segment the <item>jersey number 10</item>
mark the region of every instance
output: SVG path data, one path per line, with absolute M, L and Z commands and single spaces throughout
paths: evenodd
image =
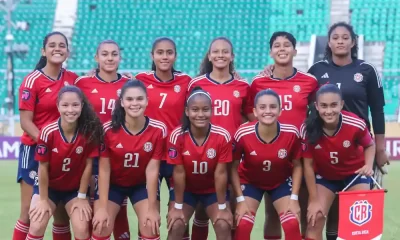
M 208 170 L 208 164 L 209 163 L 205 162 L 192 161 L 194 165 L 192 174 L 206 174 Z

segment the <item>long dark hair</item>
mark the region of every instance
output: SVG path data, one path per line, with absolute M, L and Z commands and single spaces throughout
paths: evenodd
M 211 73 L 213 69 L 213 66 L 211 61 L 209 61 L 208 56 L 211 50 L 211 48 L 212 44 L 218 40 L 222 40 L 226 42 L 230 45 L 231 49 L 231 54 L 234 55 L 234 50 L 232 42 L 227 38 L 225 37 L 218 37 L 214 39 L 213 39 L 210 44 L 207 52 L 201 63 L 200 67 L 200 71 L 198 76 L 205 75 L 203 74 Z M 235 69 L 234 65 L 234 61 L 232 61 L 229 65 L 229 71 L 232 75 L 234 73 Z
M 207 96 L 210 100 L 210 105 L 211 107 L 212 103 L 210 95 L 200 87 L 198 86 L 197 86 L 193 88 L 185 103 L 185 107 L 186 109 L 191 101 L 191 98 L 196 94 L 201 93 Z M 189 117 L 187 116 L 185 110 L 183 113 L 181 129 L 183 133 L 185 131 L 188 129 L 189 129 L 191 123 Z
M 329 60 L 332 59 L 332 51 L 330 47 L 329 48 L 329 43 L 332 32 L 338 27 L 343 27 L 347 29 L 349 31 L 350 35 L 351 38 L 354 43 L 354 45 L 351 49 L 351 58 L 353 59 L 357 59 L 358 57 L 358 36 L 351 25 L 344 22 L 339 22 L 334 24 L 333 24 L 330 28 L 328 32 L 328 42 L 326 46 L 325 53 L 325 58 Z
M 98 44 L 96 51 L 96 55 L 98 56 L 99 52 L 100 49 L 103 44 L 113 44 L 117 46 L 119 51 L 119 54 L 121 54 L 121 50 L 120 47 L 116 41 L 108 39 L 109 40 L 104 40 Z M 100 67 L 99 64 L 97 64 L 96 69 L 96 73 L 97 75 L 100 71 Z M 118 67 L 117 68 L 118 70 Z
M 158 44 L 159 43 L 165 41 L 170 42 L 173 46 L 175 54 L 175 58 L 177 55 L 177 51 L 176 44 L 171 38 L 165 37 L 160 37 L 153 41 L 152 47 L 151 54 L 154 55 L 154 52 Z M 156 69 L 157 69 L 155 64 L 153 60 L 152 63 L 151 69 L 152 71 L 156 71 Z M 173 65 L 171 71 L 173 72 L 171 73 L 178 72 L 180 71 L 175 70 Z
M 48 33 L 43 40 L 42 47 L 44 50 L 46 47 L 47 42 L 48 44 L 48 40 L 51 36 L 55 35 L 59 35 L 63 37 L 64 38 L 66 43 L 67 49 L 69 48 L 68 41 L 67 37 L 62 33 L 57 31 L 53 31 L 55 32 Z M 47 63 L 47 57 L 45 56 L 41 56 L 37 64 L 36 65 L 35 70 L 37 70 L 41 69 L 45 67 Z
M 112 121 L 111 126 L 113 130 L 116 130 L 120 128 L 125 122 L 125 117 L 126 113 L 124 108 L 121 106 L 121 102 L 128 88 L 140 88 L 145 94 L 147 97 L 147 92 L 146 88 L 142 82 L 138 80 L 134 79 L 133 80 L 129 80 L 125 83 L 121 89 L 121 91 L 120 95 L 115 104 L 115 107 L 112 113 Z
M 306 134 L 309 143 L 314 144 L 322 137 L 323 133 L 323 126 L 324 122 L 316 108 L 314 104 L 312 104 L 309 114 L 305 122 L 306 128 Z M 318 103 L 318 99 L 321 94 L 330 93 L 338 94 L 342 100 L 342 94 L 340 90 L 336 85 L 332 84 L 328 84 L 321 86 L 321 87 L 316 93 L 316 100 Z
M 89 102 L 86 97 L 80 89 L 76 87 L 71 85 L 64 86 L 59 92 L 57 99 L 57 104 L 58 104 L 63 94 L 67 92 L 72 92 L 77 94 L 82 103 L 82 109 L 81 114 L 77 120 L 77 124 L 78 132 L 83 135 L 86 139 L 88 144 L 94 146 L 98 146 L 102 142 L 103 138 L 103 127 L 92 106 Z

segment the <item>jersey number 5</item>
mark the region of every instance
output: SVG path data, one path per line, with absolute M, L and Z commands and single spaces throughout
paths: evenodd
M 125 156 L 124 163 L 124 167 L 132 167 L 136 168 L 140 167 L 138 165 L 139 153 L 126 153 Z M 133 160 L 133 165 L 132 163 Z
M 338 152 L 330 152 L 331 165 L 332 164 L 337 164 L 339 161 L 337 156 L 338 154 Z
M 206 162 L 191 161 L 194 163 L 194 166 L 192 174 L 206 174 L 208 170 L 208 163 Z

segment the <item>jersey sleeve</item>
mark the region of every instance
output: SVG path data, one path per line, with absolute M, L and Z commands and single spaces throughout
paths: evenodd
M 248 95 L 246 101 L 245 113 L 248 114 L 254 113 L 253 112 L 254 104 L 254 100 L 255 96 L 257 93 L 257 84 L 254 79 L 253 80 L 250 86 L 248 91 Z
M 307 158 L 312 159 L 313 157 L 311 146 L 308 142 L 307 139 L 303 139 L 301 142 L 302 153 L 301 157 L 303 158 Z
M 359 130 L 356 135 L 356 142 L 362 146 L 365 147 L 367 147 L 373 144 L 374 140 L 372 138 L 371 134 L 368 129 L 369 128 L 364 128 L 364 130 L 359 129 Z
M 35 77 L 30 75 L 28 75 L 24 80 L 20 86 L 19 91 L 19 110 L 23 110 L 32 111 L 32 113 L 35 109 L 37 95 L 35 81 Z
M 35 151 L 35 160 L 41 162 L 48 162 L 50 161 L 50 157 L 51 151 L 48 150 L 51 149 L 52 141 L 52 133 L 51 133 L 45 137 L 42 137 L 42 132 L 40 132 L 39 135 L 40 137 L 38 138 L 37 145 Z
M 165 142 L 166 140 L 165 135 L 164 137 L 161 131 L 155 142 L 155 148 L 152 155 L 152 159 L 159 160 L 163 160 L 164 155 L 165 151 Z
M 99 150 L 100 154 L 100 157 L 109 158 L 109 139 L 107 137 L 107 133 L 105 133 L 104 139 L 103 143 L 100 144 L 100 152 Z
M 238 141 L 236 137 L 235 139 L 234 137 L 232 146 L 233 150 L 233 157 L 232 155 L 233 161 L 241 160 L 242 159 L 243 149 L 242 141 L 240 138 Z
M 224 139 L 221 145 L 220 149 L 220 153 L 218 158 L 218 162 L 221 163 L 227 163 L 232 162 L 232 141 L 227 141 Z
M 181 148 L 179 144 L 177 144 L 177 141 L 179 141 L 181 137 L 180 136 L 176 137 L 179 139 L 174 140 L 173 134 L 168 137 L 167 146 L 167 163 L 174 165 L 182 165 L 183 163 L 183 158 L 181 152 Z
M 292 152 L 292 160 L 299 160 L 301 159 L 303 155 L 302 144 L 302 139 L 298 137 L 296 137 L 294 141 Z
M 89 149 L 89 153 L 88 157 L 90 158 L 94 158 L 99 157 L 100 150 L 101 146 L 94 146 Z

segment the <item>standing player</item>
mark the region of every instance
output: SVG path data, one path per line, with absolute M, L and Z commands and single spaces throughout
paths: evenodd
M 57 105 L 61 117 L 57 120 L 45 126 L 40 132 L 34 160 L 39 161 L 38 182 L 35 182 L 34 190 L 34 194 L 32 198 L 30 214 L 31 223 L 27 239 L 43 240 L 49 219 L 54 212 L 58 203 L 63 202 L 71 220 L 75 239 L 89 239 L 88 227 L 92 212 L 86 194 L 91 175 L 92 165 L 92 158 L 98 156 L 98 147 L 103 136 L 102 126 L 91 106 L 81 91 L 77 88 L 73 86 L 64 86 L 58 94 Z
M 147 95 L 145 86 L 139 80 L 131 80 L 124 84 L 112 115 L 112 121 L 104 124 L 105 137 L 104 141 L 105 145 L 100 154 L 99 166 L 98 195 L 96 193 L 95 212 L 93 220 L 93 240 L 100 240 L 109 239 L 111 233 L 114 226 L 114 220 L 125 198 L 129 197 L 138 218 L 140 238 L 154 240 L 159 239 L 159 226 L 160 222 L 159 205 L 157 200 L 159 192 L 158 178 L 160 163 L 164 153 L 164 143 L 167 132 L 166 127 L 163 123 L 145 116 L 144 112 L 147 106 Z
M 59 116 L 56 103 L 58 91 L 65 85 L 72 85 L 78 75 L 62 68 L 63 63 L 69 55 L 68 42 L 66 37 L 61 32 L 52 32 L 45 36 L 41 52 L 42 56 L 36 66 L 34 71 L 25 77 L 19 89 L 19 106 L 21 127 L 24 131 L 21 141 L 18 168 L 18 173 L 17 180 L 20 184 L 21 190 L 21 208 L 20 216 L 15 226 L 13 234 L 13 240 L 25 240 L 29 227 L 29 210 L 33 189 L 32 187 L 37 176 L 38 163 L 34 159 L 34 155 L 40 129 L 47 123 L 56 120 Z M 69 222 L 64 220 L 61 222 L 56 213 L 53 229 L 53 238 L 56 240 L 70 239 Z M 56 221 L 60 222 L 58 225 Z
M 185 113 L 182 125 L 173 130 L 169 137 L 168 146 L 168 162 L 175 165 L 173 173 L 173 183 L 174 187 L 171 193 L 170 210 L 168 214 L 168 228 L 169 232 L 168 239 L 173 240 L 181 240 L 186 229 L 185 223 L 189 221 L 194 212 L 196 207 L 199 202 L 206 208 L 206 213 L 212 219 L 217 239 L 222 240 L 231 240 L 232 215 L 226 203 L 227 199 L 227 184 L 228 176 L 227 163 L 231 162 L 232 154 L 232 145 L 229 132 L 224 129 L 210 123 L 210 119 L 212 114 L 212 103 L 210 95 L 200 88 L 196 86 L 189 96 L 186 103 Z
M 305 137 L 305 150 L 303 154 L 305 177 L 310 197 L 310 201 L 308 209 L 308 216 L 309 222 L 307 230 L 307 240 L 322 240 L 322 233 L 325 223 L 325 218 L 335 198 L 337 192 L 343 190 L 347 185 L 351 183 L 358 174 L 363 175 L 355 180 L 350 186 L 349 191 L 362 190 L 369 190 L 375 153 L 375 146 L 365 122 L 354 114 L 342 110 L 344 103 L 342 97 L 341 92 L 337 86 L 332 84 L 328 84 L 321 87 L 318 91 L 316 97 L 315 109 L 313 109 L 307 119 L 306 123 L 302 128 L 302 136 Z M 314 172 L 315 165 L 317 176 Z
M 300 209 L 298 201 L 298 196 L 302 179 L 301 148 L 301 142 L 298 130 L 294 125 L 284 124 L 277 121 L 281 113 L 281 105 L 279 95 L 271 89 L 261 91 L 255 96 L 254 103 L 254 115 L 258 121 L 244 124 L 238 129 L 235 135 L 235 141 L 234 162 L 231 170 L 232 182 L 236 197 L 238 203 L 236 207 L 236 217 L 237 227 L 234 240 L 249 240 L 254 223 L 257 210 L 264 194 L 269 193 L 274 207 L 279 214 L 281 223 L 284 231 L 286 239 L 297 240 L 301 240 L 298 218 L 300 214 Z
M 252 121 L 256 119 L 253 113 L 254 105 L 253 99 L 259 91 L 266 89 L 272 89 L 278 94 L 282 105 L 282 113 L 279 118 L 279 121 L 293 125 L 299 129 L 306 117 L 309 103 L 318 86 L 318 82 L 314 76 L 300 71 L 293 67 L 293 59 L 296 54 L 296 40 L 293 35 L 287 32 L 275 32 L 270 39 L 270 54 L 274 61 L 274 67 L 271 75 L 267 76 L 260 74 L 253 79 L 250 89 L 248 105 L 246 111 L 248 119 Z M 281 239 L 281 231 L 279 218 L 275 210 L 272 205 L 269 194 L 265 194 L 265 210 L 264 239 Z M 306 229 L 305 218 L 307 206 L 307 196 L 305 192 L 301 190 L 300 195 L 300 202 L 303 210 L 302 219 L 302 231 L 304 234 Z
M 116 101 L 123 85 L 129 80 L 127 77 L 123 76 L 117 72 L 121 58 L 119 45 L 114 40 L 105 40 L 100 43 L 97 48 L 95 57 L 98 67 L 94 74 L 91 76 L 85 76 L 81 77 L 75 81 L 75 85 L 80 88 L 87 97 L 89 101 L 93 106 L 95 111 L 100 119 L 102 123 L 104 123 L 111 120 L 111 114 L 115 107 Z M 115 239 L 130 239 L 129 224 L 127 214 L 127 201 L 125 200 L 116 218 L 113 233 Z M 91 186 L 96 185 L 98 171 L 98 159 L 96 158 L 93 165 L 93 178 L 91 182 Z M 94 192 L 91 195 L 92 198 Z

